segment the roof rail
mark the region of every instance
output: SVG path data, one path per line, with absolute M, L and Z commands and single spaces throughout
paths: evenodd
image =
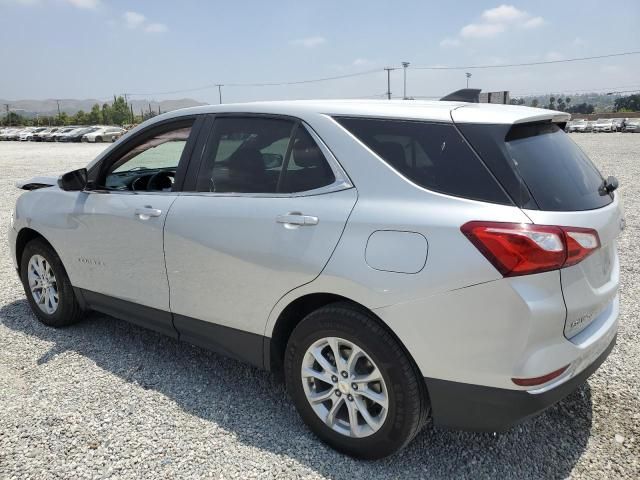
M 479 103 L 479 96 L 482 89 L 474 89 L 464 88 L 451 93 L 441 98 L 440 101 L 457 101 L 475 103 Z

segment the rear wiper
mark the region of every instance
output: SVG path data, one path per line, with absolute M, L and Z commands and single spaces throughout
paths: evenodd
M 603 180 L 603 181 L 599 188 L 599 192 L 602 196 L 610 194 L 618 188 L 619 184 L 617 178 L 613 176 L 610 176 Z

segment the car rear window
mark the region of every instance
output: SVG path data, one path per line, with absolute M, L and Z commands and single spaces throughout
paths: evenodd
M 343 117 L 335 117 L 336 121 L 349 131 L 399 173 L 418 185 L 429 190 L 460 197 L 501 204 L 513 204 L 492 174 L 468 145 L 453 125 L 415 121 Z
M 603 180 L 601 174 L 586 155 L 557 124 L 548 123 L 531 123 L 512 125 L 490 125 L 460 124 L 459 128 L 472 145 L 479 153 L 493 171 L 503 170 L 496 174 L 518 205 L 524 208 L 535 208 L 548 211 L 578 211 L 596 209 L 608 205 L 613 200 L 611 195 L 601 195 L 600 190 Z M 508 170 L 523 182 L 520 184 L 512 178 L 508 181 Z

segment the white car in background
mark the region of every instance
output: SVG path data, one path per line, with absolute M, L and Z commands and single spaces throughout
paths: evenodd
M 28 141 L 32 136 L 35 129 L 34 127 L 26 127 L 20 131 L 18 138 L 19 141 Z
M 613 132 L 618 131 L 613 119 L 598 119 L 595 123 L 593 127 L 593 132 Z
M 29 127 L 21 132 L 19 139 L 21 141 L 33 141 L 34 136 L 45 129 L 47 127 L 41 127 L 35 128 Z
M 86 134 L 81 138 L 83 142 L 95 143 L 108 142 L 113 142 L 122 135 L 123 131 L 122 127 L 104 126 L 106 127 L 101 127 L 97 130 L 93 132 Z

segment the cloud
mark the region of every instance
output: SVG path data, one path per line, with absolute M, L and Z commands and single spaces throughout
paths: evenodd
M 126 11 L 123 15 L 126 27 L 133 30 L 139 29 L 147 33 L 163 33 L 168 31 L 168 28 L 166 24 L 155 22 L 149 22 L 145 15 L 137 12 L 130 11 Z
M 460 37 L 465 38 L 484 38 L 493 37 L 505 31 L 504 25 L 497 23 L 491 23 L 485 24 L 481 23 L 479 24 L 470 24 L 463 27 L 460 32 Z
M 313 36 L 292 40 L 290 43 L 295 46 L 301 46 L 305 48 L 313 48 L 324 44 L 328 41 L 324 37 L 320 36 Z
M 486 10 L 482 13 L 481 18 L 487 22 L 494 23 L 511 23 L 519 21 L 528 16 L 526 12 L 519 10 L 515 7 L 510 5 L 504 5 L 504 4 L 494 8 Z
M 66 2 L 78 8 L 90 9 L 94 9 L 100 6 L 101 1 L 99 0 L 66 0 Z
M 464 40 L 473 39 L 483 39 L 496 37 L 514 29 L 534 29 L 540 27 L 545 24 L 544 18 L 540 16 L 535 16 L 512 5 L 503 4 L 496 7 L 485 10 L 481 13 L 479 19 L 462 27 L 455 37 L 446 37 L 440 43 L 440 47 L 451 47 L 460 46 Z
M 159 23 L 151 23 L 147 25 L 146 25 L 144 29 L 145 32 L 152 33 L 162 33 L 167 32 L 168 28 L 165 24 Z
M 371 65 L 372 63 L 371 61 L 365 58 L 356 58 L 353 62 L 353 66 L 355 66 L 359 67 Z
M 123 14 L 124 20 L 125 18 L 125 23 L 128 28 L 133 29 L 137 28 L 143 24 L 146 20 L 145 16 L 139 13 L 131 11 L 127 11 Z

